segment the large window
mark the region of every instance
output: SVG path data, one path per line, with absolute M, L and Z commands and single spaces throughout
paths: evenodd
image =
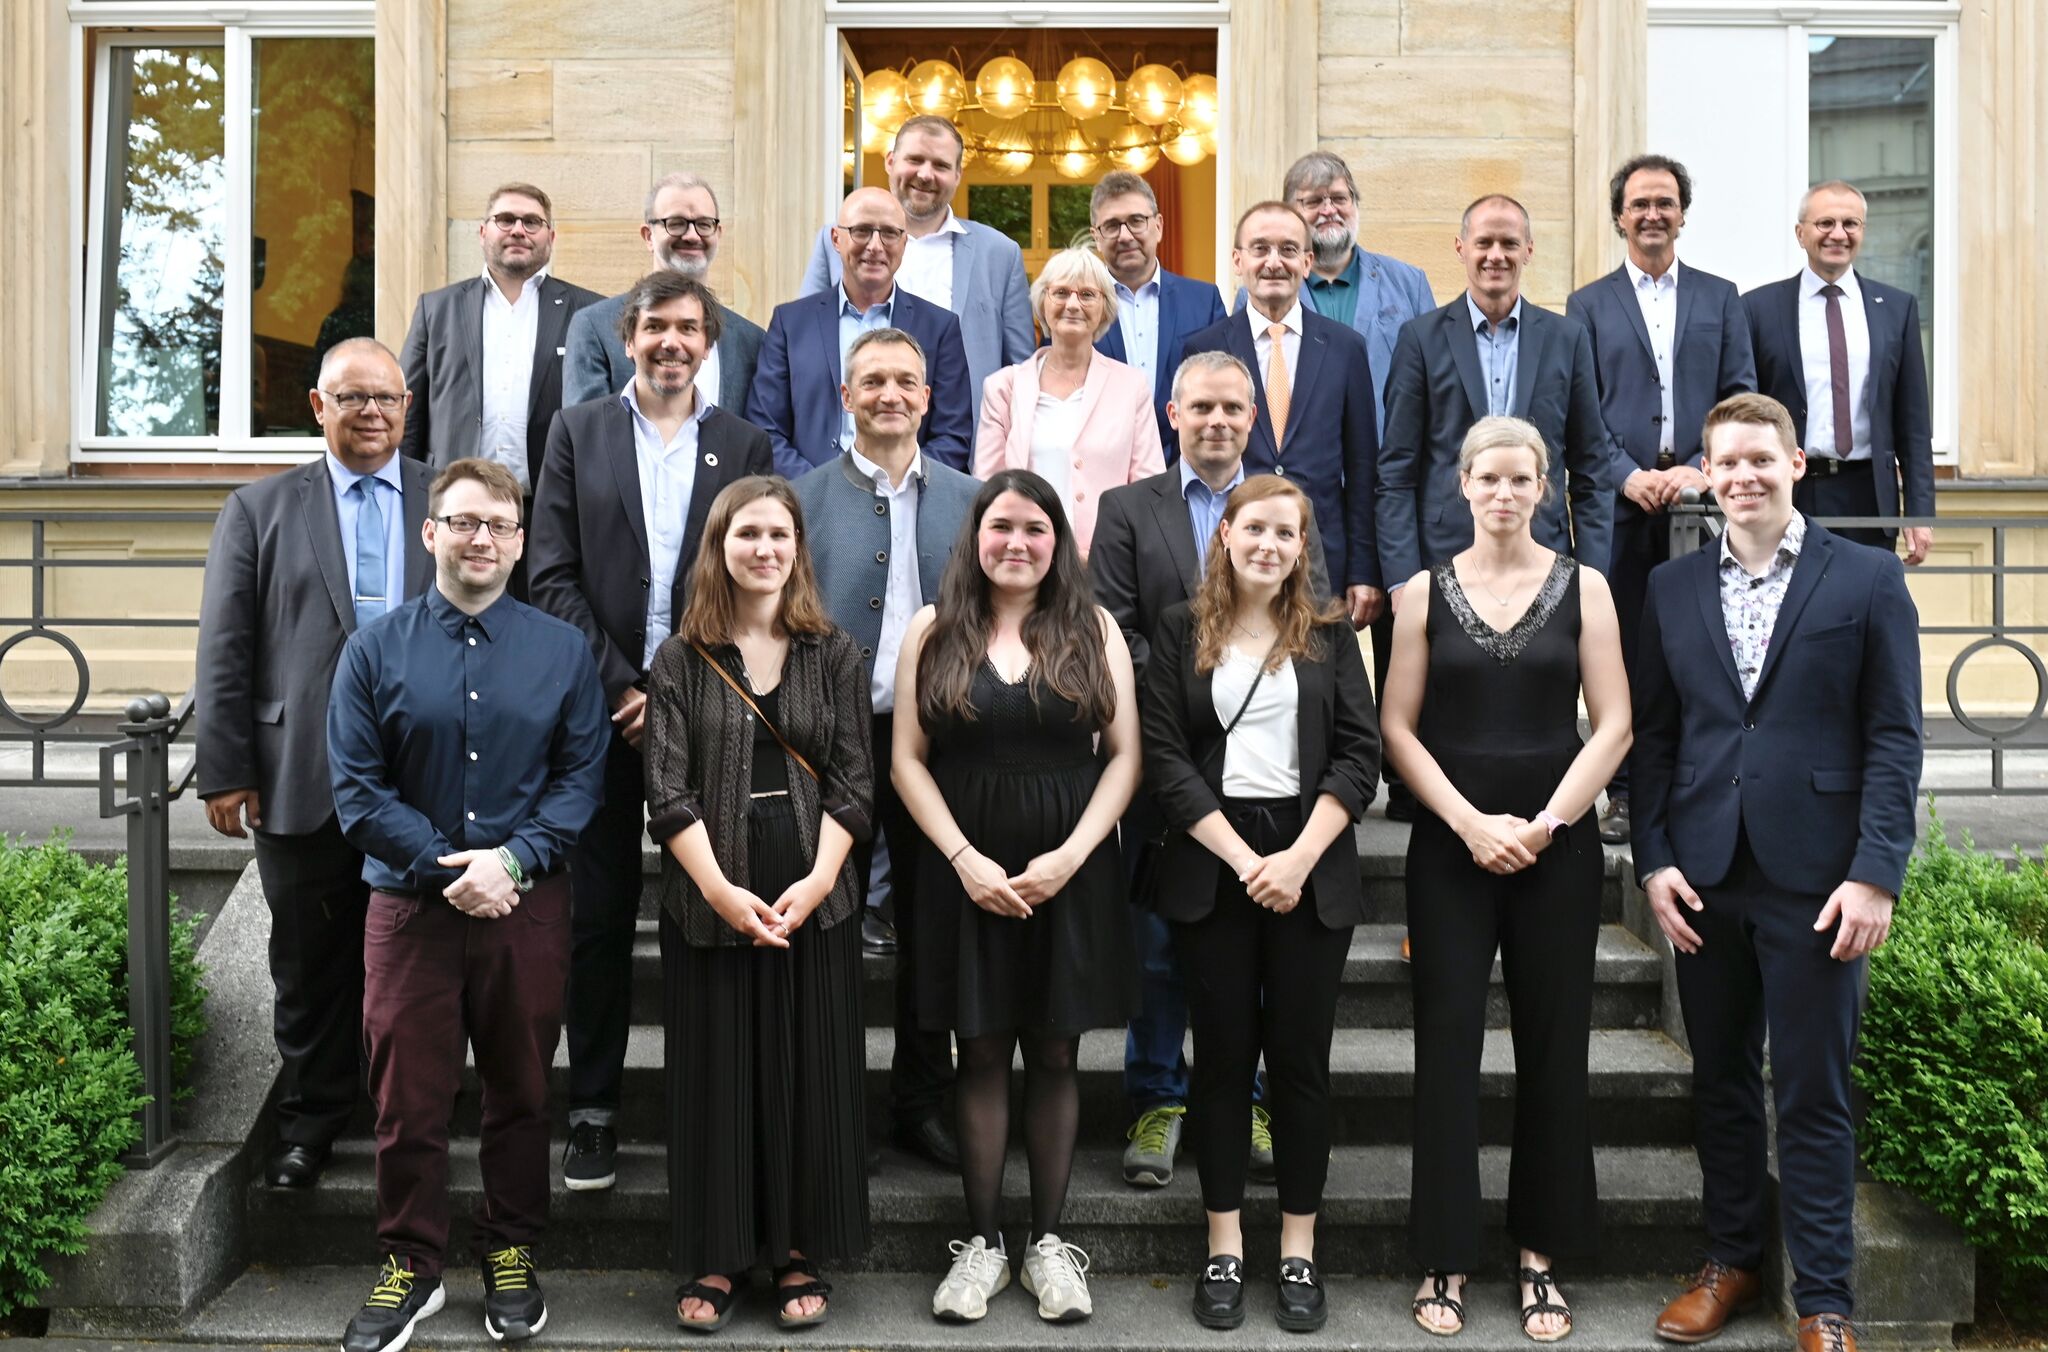
M 339 340 L 373 332 L 375 123 L 372 39 L 344 29 L 254 26 L 85 33 L 91 68 L 86 154 L 91 186 L 85 218 L 82 352 L 77 421 L 79 460 L 289 459 L 318 445 L 308 399 L 322 354 Z

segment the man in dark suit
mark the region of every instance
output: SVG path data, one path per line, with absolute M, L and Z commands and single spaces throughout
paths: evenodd
M 1869 953 L 1883 942 L 1915 837 L 1914 798 L 1923 762 L 1917 615 L 1896 557 L 1850 544 L 1794 509 L 1794 486 L 1804 466 L 1790 415 L 1767 395 L 1743 394 L 1719 403 L 1706 418 L 1707 474 L 1728 526 L 1717 542 L 1652 572 L 1634 679 L 1633 855 L 1655 918 L 1677 950 L 1677 983 L 1690 1046 L 1709 1256 L 1693 1287 L 1665 1308 L 1654 1330 L 1669 1341 L 1702 1342 L 1759 1295 L 1768 1238 L 1763 1046 L 1768 1029 L 1777 1120 L 1781 1232 L 1792 1263 L 1801 1352 L 1853 1352 L 1851 1276 L 1856 1156 L 1850 1076 Z
M 1615 490 L 1613 543 L 1607 575 L 1615 600 L 1625 663 L 1631 664 L 1649 570 L 1669 557 L 1670 531 L 1664 512 L 1686 487 L 1704 490 L 1699 430 L 1707 410 L 1724 398 L 1757 388 L 1748 324 L 1734 284 L 1689 266 L 1681 274 L 1674 248 L 1692 199 L 1692 184 L 1682 164 L 1663 155 L 1645 154 L 1625 162 L 1610 180 L 1611 216 L 1628 249 L 1622 266 L 1571 295 L 1565 313 L 1585 326 L 1591 338 L 1603 420 L 1611 441 L 1608 484 Z M 1623 844 L 1629 835 L 1628 777 L 1625 763 L 1608 786 L 1608 805 L 1598 824 L 1603 842 Z
M 1554 489 L 1531 523 L 1537 541 L 1604 573 L 1609 557 L 1612 509 L 1607 483 L 1609 453 L 1589 336 L 1582 324 L 1524 301 L 1520 289 L 1522 273 L 1534 251 L 1527 211 L 1512 198 L 1491 194 L 1467 206 L 1455 244 L 1468 278 L 1468 289 L 1450 304 L 1408 323 L 1397 341 L 1387 389 L 1387 427 L 1379 465 L 1378 522 L 1381 559 L 1396 608 L 1405 580 L 1472 544 L 1472 518 L 1460 496 L 1457 457 L 1471 424 L 1488 415 L 1513 415 L 1537 426 L 1550 452 L 1549 475 Z
M 1091 195 L 1091 223 L 1097 249 L 1114 278 L 1117 321 L 1095 344 L 1097 350 L 1144 372 L 1155 385 L 1155 409 L 1163 447 L 1171 457 L 1178 443 L 1167 410 L 1174 376 L 1186 337 L 1227 318 L 1216 286 L 1164 270 L 1157 258 L 1165 227 L 1154 190 L 1140 175 L 1117 169 L 1098 182 Z
M 706 282 L 723 233 L 718 204 L 709 184 L 695 173 L 676 171 L 657 180 L 647 196 L 640 235 L 655 265 Z M 562 373 L 564 407 L 620 391 L 635 378 L 635 366 L 626 345 L 618 338 L 618 323 L 626 292 L 584 307 L 570 320 Z M 764 332 L 758 325 L 721 304 L 719 308 L 720 338 L 708 353 L 695 381 L 701 398 L 741 414 L 751 389 Z
M 647 698 L 645 674 L 680 613 L 709 505 L 723 487 L 744 475 L 774 473 L 769 440 L 760 430 L 699 397 L 693 381 L 705 355 L 718 341 L 720 310 L 708 287 L 678 271 L 659 271 L 642 278 L 627 294 L 618 331 L 633 353 L 637 375 L 621 392 L 567 408 L 555 419 L 536 499 L 531 540 L 534 603 L 582 630 L 593 650 L 613 723 L 601 805 L 570 854 L 573 900 L 567 1021 L 570 1068 L 570 1137 L 564 1160 L 565 1185 L 572 1190 L 608 1189 L 615 1179 L 616 1127 L 630 1019 L 631 953 L 641 893 L 641 846 L 645 799 L 640 746 Z
M 1797 276 L 1760 287 L 1744 296 L 1757 364 L 1758 389 L 1783 403 L 1803 435 L 1807 469 L 1794 494 L 1799 510 L 1821 516 L 1931 517 L 1935 511 L 1929 394 L 1916 295 L 1863 277 L 1853 269 L 1865 237 L 1868 214 L 1865 195 L 1847 182 L 1829 181 L 1810 188 L 1801 201 L 1795 234 L 1809 261 Z M 1931 527 L 1905 527 L 1906 563 L 1922 563 L 1932 543 Z M 1894 549 L 1894 530 L 1844 527 L 1835 534 L 1886 550 Z
M 830 235 L 843 263 L 839 284 L 776 307 L 763 343 L 747 416 L 772 438 L 777 472 L 795 481 L 815 465 L 830 463 L 853 441 L 853 415 L 839 397 L 847 353 L 858 334 L 887 327 L 910 333 L 929 358 L 929 404 L 919 434 L 924 454 L 963 472 L 969 463 L 979 391 L 971 386 L 959 322 L 951 312 L 896 285 L 907 239 L 906 217 L 899 201 L 881 188 L 861 188 L 845 197 Z
M 366 889 L 362 856 L 342 838 L 329 782 L 325 722 L 332 680 L 345 639 L 430 583 L 433 565 L 421 541 L 431 472 L 397 454 L 407 420 L 405 384 L 396 358 L 372 338 L 337 343 L 325 356 L 310 401 L 327 445 L 319 460 L 242 486 L 222 506 L 206 559 L 196 677 L 198 786 L 213 830 L 239 839 L 252 829 L 256 860 L 272 922 L 269 957 L 275 989 L 274 1032 L 283 1065 L 276 1109 L 278 1142 L 265 1165 L 272 1186 L 305 1188 L 314 1182 L 358 1101 Z

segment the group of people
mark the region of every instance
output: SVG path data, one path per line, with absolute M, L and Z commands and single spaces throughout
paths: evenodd
M 500 187 L 480 224 L 484 273 L 421 298 L 402 355 L 360 338 L 327 352 L 311 399 L 328 454 L 230 495 L 208 554 L 198 680 L 200 789 L 216 830 L 253 834 L 267 903 L 282 1072 L 268 1182 L 313 1187 L 367 1077 L 377 1136 L 378 1279 L 344 1335 L 345 1352 L 396 1352 L 444 1301 L 449 1122 L 469 1051 L 480 1083 L 484 1326 L 495 1341 L 531 1337 L 548 1319 L 533 1254 L 551 1189 L 549 1066 L 568 1031 L 567 1189 L 615 1184 L 644 832 L 658 846 L 668 1185 L 681 1328 L 717 1331 L 754 1266 L 772 1271 L 774 1318 L 789 1329 L 828 1318 L 827 1270 L 869 1243 L 862 949 L 896 952 L 889 1119 L 899 1147 L 961 1174 L 967 1216 L 932 1313 L 977 1321 L 1014 1274 L 1000 1210 L 1017 1057 L 1030 1210 L 1016 1275 L 1050 1322 L 1089 1316 L 1088 1255 L 1059 1236 L 1079 1129 L 1078 1038 L 1087 1029 L 1126 1029 L 1130 1184 L 1164 1186 L 1190 1128 L 1209 1230 L 1192 1309 L 1209 1328 L 1244 1322 L 1246 1182 L 1278 1184 L 1280 1327 L 1313 1331 L 1328 1317 L 1314 1237 L 1333 1137 L 1329 1059 L 1342 969 L 1365 909 L 1353 828 L 1388 779 L 1390 817 L 1413 821 L 1407 869 L 1416 1026 L 1412 1240 L 1423 1329 L 1459 1333 L 1465 1276 L 1481 1266 L 1477 1083 L 1490 969 L 1503 962 L 1518 1082 L 1508 1209 L 1524 1332 L 1554 1342 L 1573 1328 L 1553 1267 L 1599 1242 L 1586 1072 L 1604 839 L 1626 840 L 1677 962 L 1694 1062 L 1710 1258 L 1656 1332 L 1700 1342 L 1758 1296 L 1765 1238 L 1763 1029 L 1771 1029 L 1784 1219 L 1804 1348 L 1852 1348 L 1849 1079 L 1864 954 L 1881 942 L 1912 840 L 1920 712 L 1914 617 L 1889 531 L 1831 531 L 1810 518 L 1932 513 L 1926 395 L 1914 298 L 1855 275 L 1863 198 L 1846 183 L 1809 191 L 1796 228 L 1810 267 L 1750 295 L 1674 259 L 1692 188 L 1680 164 L 1642 155 L 1614 175 L 1611 208 L 1629 259 L 1555 315 L 1521 297 L 1532 232 L 1520 203 L 1483 196 L 1458 223 L 1467 289 L 1439 309 L 1420 270 L 1359 246 L 1357 184 L 1337 155 L 1307 154 L 1234 231 L 1237 303 L 1158 264 L 1165 222 L 1143 177 L 1112 172 L 1093 190 L 1093 244 L 1058 250 L 1028 287 L 1015 243 L 954 213 L 962 142 L 944 119 L 914 117 L 888 154 L 889 185 L 848 194 L 792 299 L 756 328 L 704 284 L 724 227 L 706 182 L 674 173 L 653 185 L 641 230 L 654 270 L 610 300 L 552 277 L 553 205 L 533 184 Z M 1714 547 L 1668 565 L 1664 511 L 1688 488 L 1711 489 L 1728 522 Z

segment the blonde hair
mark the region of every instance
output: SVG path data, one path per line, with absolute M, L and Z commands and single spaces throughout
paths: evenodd
M 1323 651 L 1316 627 L 1335 621 L 1342 613 L 1342 605 L 1333 598 L 1318 606 L 1313 595 L 1307 551 L 1313 525 L 1313 508 L 1306 494 L 1290 480 L 1270 473 L 1248 477 L 1229 494 L 1221 521 L 1234 524 L 1243 507 L 1281 497 L 1295 502 L 1300 512 L 1303 550 L 1270 606 L 1278 633 L 1265 669 L 1276 672 L 1281 663 L 1299 657 L 1317 661 Z M 1226 548 L 1220 547 L 1221 525 L 1211 542 L 1205 572 L 1191 604 L 1196 648 L 1195 668 L 1199 675 L 1215 670 L 1221 663 L 1238 604 L 1237 575 Z
M 1045 314 L 1045 300 L 1052 287 L 1080 281 L 1097 290 L 1102 298 L 1102 309 L 1093 338 L 1099 340 L 1117 320 L 1114 292 L 1115 280 L 1105 264 L 1091 249 L 1070 246 L 1051 255 L 1030 288 L 1030 300 L 1034 316 L 1049 335 L 1051 325 Z
M 1539 429 L 1524 419 L 1508 416 L 1496 415 L 1479 419 L 1470 427 L 1460 447 L 1458 469 L 1461 476 L 1468 475 L 1479 456 L 1491 450 L 1522 448 L 1534 453 L 1541 487 L 1538 502 L 1548 501 L 1554 489 L 1549 471 L 1549 449 Z

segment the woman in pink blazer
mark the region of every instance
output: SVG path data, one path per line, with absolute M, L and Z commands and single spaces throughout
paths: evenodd
M 1095 351 L 1093 345 L 1117 320 L 1111 273 L 1088 249 L 1072 248 L 1053 254 L 1031 288 L 1031 303 L 1051 343 L 1021 362 L 994 372 L 985 383 L 974 465 L 975 476 L 984 479 L 1003 469 L 1031 469 L 1049 481 L 1065 506 L 1082 556 L 1087 554 L 1102 492 L 1163 471 L 1164 461 L 1153 408 L 1151 383 L 1139 370 Z

